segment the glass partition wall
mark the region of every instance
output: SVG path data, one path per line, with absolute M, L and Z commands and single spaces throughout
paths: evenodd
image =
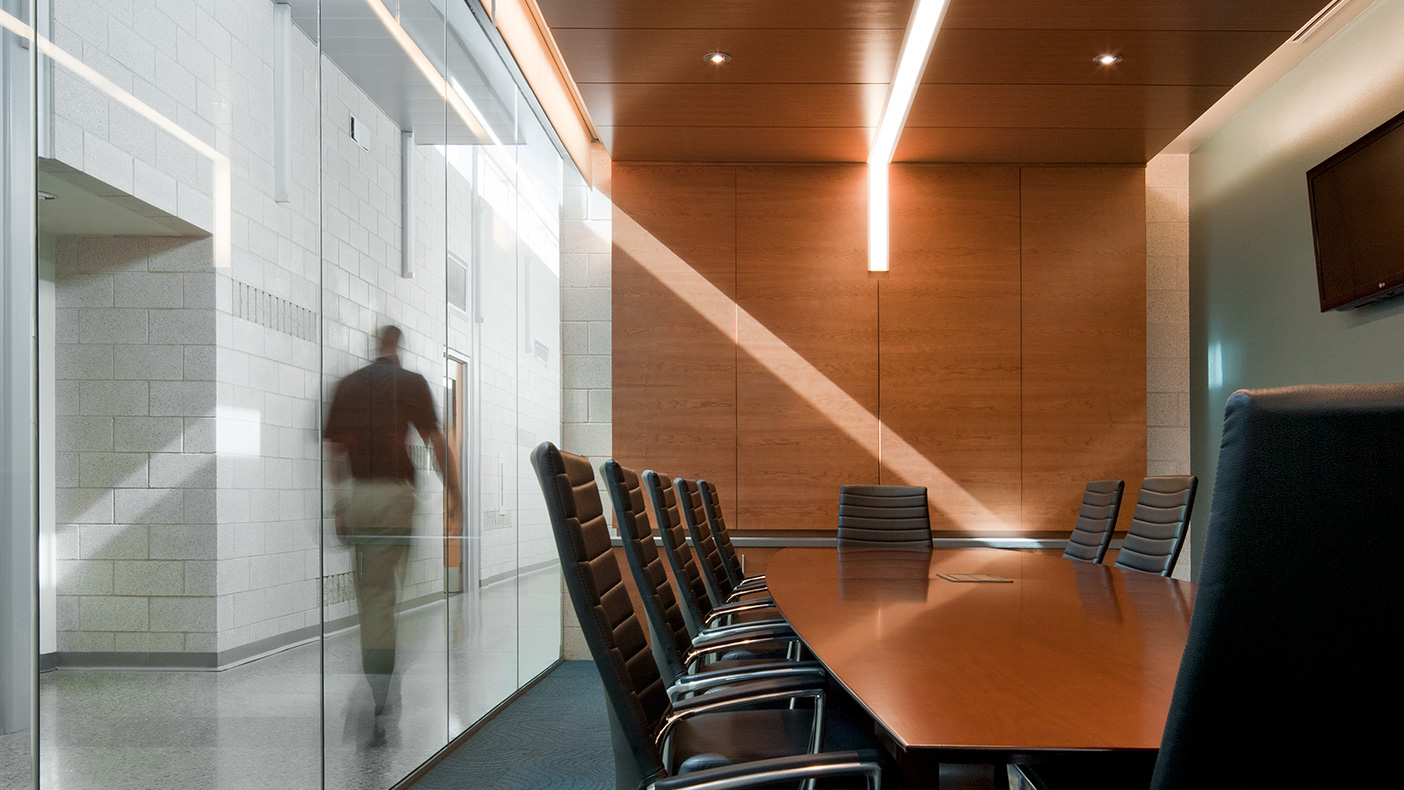
M 234 0 L 218 3 L 2 0 L 0 198 L 5 260 L 0 299 L 3 428 L 0 616 L 0 787 L 392 787 L 560 658 L 560 570 L 527 454 L 541 440 L 558 441 L 561 423 L 560 212 L 564 161 L 476 0 Z

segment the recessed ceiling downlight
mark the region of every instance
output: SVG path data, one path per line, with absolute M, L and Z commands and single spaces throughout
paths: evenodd
M 733 59 L 730 54 L 720 51 L 707 52 L 704 58 L 707 62 L 716 65 L 721 65 L 729 62 Z
M 1110 66 L 1120 63 L 1123 59 L 1120 54 L 1110 53 L 1104 53 L 1096 56 L 1093 60 L 1097 63 L 1104 66 Z

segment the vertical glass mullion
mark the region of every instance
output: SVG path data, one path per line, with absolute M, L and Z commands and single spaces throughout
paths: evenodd
M 37 386 L 36 317 L 38 297 L 34 129 L 34 110 L 36 51 L 32 36 L 26 29 L 33 21 L 27 5 L 16 0 L 5 0 L 6 27 L 0 31 L 0 104 L 0 231 L 4 231 L 0 278 L 0 421 L 0 549 L 0 736 L 20 740 L 28 729 L 28 785 L 37 786 L 39 774 L 38 659 L 39 640 L 38 615 L 39 569 L 37 499 Z

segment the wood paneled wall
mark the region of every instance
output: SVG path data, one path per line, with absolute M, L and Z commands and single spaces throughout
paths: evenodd
M 1145 268 L 1144 169 L 1132 167 L 1046 167 L 962 165 L 899 165 L 892 168 L 892 273 L 879 277 L 866 273 L 866 169 L 860 166 L 705 166 L 614 163 L 613 171 L 614 454 L 625 465 L 714 481 L 719 487 L 729 524 L 738 530 L 831 529 L 836 523 L 838 486 L 845 483 L 912 483 L 931 488 L 933 529 L 954 534 L 1067 533 L 1088 479 L 1119 475 L 1133 492 L 1145 472 Z

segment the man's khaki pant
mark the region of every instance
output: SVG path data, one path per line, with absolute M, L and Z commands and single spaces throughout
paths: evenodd
M 395 669 L 397 599 L 406 568 L 412 520 L 416 501 L 413 486 L 405 480 L 355 480 L 337 503 L 338 514 L 344 520 L 353 549 L 353 570 L 358 602 L 363 669 L 373 694 L 376 716 L 384 714 L 391 678 Z

